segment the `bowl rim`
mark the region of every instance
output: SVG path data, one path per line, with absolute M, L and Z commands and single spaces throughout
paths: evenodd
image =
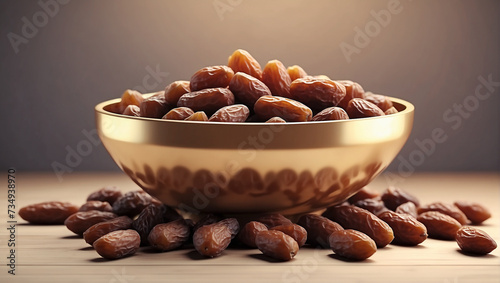
M 166 123 L 198 124 L 203 123 L 203 124 L 220 125 L 229 125 L 234 126 L 241 125 L 246 127 L 251 126 L 271 125 L 263 122 L 225 122 L 203 121 L 168 120 L 166 119 L 130 116 L 116 113 L 106 110 L 104 108 L 120 102 L 121 98 L 115 98 L 98 103 L 94 108 L 95 112 L 100 114 L 118 117 L 119 118 Z M 350 123 L 369 120 L 380 119 L 385 119 L 396 116 L 407 115 L 414 112 L 415 108 L 413 104 L 405 100 L 389 96 L 385 96 L 388 98 L 394 103 L 398 113 L 388 115 L 372 117 L 352 119 L 342 120 L 314 121 L 298 122 L 276 123 L 271 123 L 272 126 L 278 124 L 287 127 L 293 127 L 293 125 L 315 124 L 316 125 L 320 124 L 343 123 Z M 144 94 L 142 96 L 146 98 L 160 93 L 162 91 Z

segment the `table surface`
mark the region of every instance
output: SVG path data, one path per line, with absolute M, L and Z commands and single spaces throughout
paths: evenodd
M 10 235 L 6 228 L 1 229 L 0 256 L 2 263 L 0 269 L 0 282 L 104 282 L 109 283 L 156 282 L 281 282 L 289 283 L 302 282 L 430 282 L 451 283 L 474 282 L 500 282 L 500 248 L 485 256 L 473 256 L 462 254 L 454 241 L 428 239 L 417 247 L 388 246 L 379 250 L 370 258 L 361 262 L 344 261 L 334 256 L 332 251 L 303 247 L 291 262 L 275 262 L 266 258 L 257 249 L 227 249 L 220 257 L 211 259 L 202 258 L 192 249 L 187 248 L 163 253 L 154 252 L 147 248 L 141 248 L 135 256 L 113 261 L 103 260 L 92 248 L 62 225 L 50 226 L 30 225 L 16 216 L 15 250 L 16 260 L 15 275 L 8 274 L 7 258 L 11 252 L 7 241 Z M 456 200 L 467 200 L 481 203 L 489 208 L 493 216 L 479 227 L 500 243 L 500 174 L 455 173 L 416 174 L 400 180 L 399 187 L 417 196 L 423 204 L 435 201 L 452 202 Z M 66 174 L 61 183 L 52 173 L 29 173 L 17 172 L 16 177 L 16 209 L 29 204 L 52 200 L 68 201 L 81 205 L 89 193 L 107 185 L 115 185 L 124 191 L 136 190 L 137 186 L 122 173 L 80 173 Z M 1 208 L 0 221 L 9 228 L 7 210 L 7 190 L 6 185 L 0 198 Z M 369 185 L 372 189 L 383 191 L 388 185 L 388 179 L 382 175 Z

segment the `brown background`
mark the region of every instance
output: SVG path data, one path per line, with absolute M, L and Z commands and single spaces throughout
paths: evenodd
M 53 162 L 64 163 L 69 150 L 76 150 L 86 139 L 84 132 L 95 130 L 93 108 L 98 102 L 117 97 L 128 87 L 149 91 L 159 90 L 174 80 L 187 79 L 201 67 L 226 63 L 229 55 L 237 48 L 247 49 L 263 66 L 270 59 L 279 59 L 286 65 L 298 64 L 311 74 L 325 74 L 334 79 L 351 79 L 363 85 L 365 89 L 409 100 L 416 106 L 415 126 L 409 141 L 391 167 L 392 171 L 409 171 L 406 160 L 415 171 L 499 171 L 499 126 L 500 86 L 494 87 L 491 95 L 483 100 L 474 100 L 475 89 L 480 83 L 478 76 L 500 82 L 500 1 L 388 1 L 263 1 L 238 0 L 178 1 L 77 1 L 49 6 L 54 16 L 43 16 L 43 6 L 36 1 L 0 1 L 1 101 L 1 168 L 15 167 L 19 170 L 51 171 Z M 72 170 L 118 170 L 101 144 L 95 144 Z M 442 128 L 447 138 L 428 154 L 419 149 L 418 142 L 431 138 L 435 128 Z M 24 19 L 38 24 L 37 31 L 15 49 L 8 38 L 13 34 L 23 36 Z M 464 102 L 472 103 L 462 116 L 452 111 L 453 107 Z M 356 52 L 346 57 L 340 46 L 356 48 Z M 156 68 L 160 72 L 156 78 L 149 73 Z M 42 0 L 41 3 L 58 3 L 53 0 Z M 359 30 L 369 33 L 363 38 Z

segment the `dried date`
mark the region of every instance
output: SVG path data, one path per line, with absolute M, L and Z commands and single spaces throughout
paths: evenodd
M 297 65 L 294 65 L 287 68 L 287 72 L 290 77 L 292 82 L 296 80 L 297 79 L 303 78 L 308 76 L 304 69 L 301 67 Z
M 337 231 L 331 234 L 329 241 L 330 246 L 334 253 L 342 257 L 353 260 L 359 261 L 367 259 L 371 256 L 377 251 L 377 247 L 375 242 L 367 235 L 359 231 L 349 229 Z
M 257 100 L 262 96 L 271 95 L 271 91 L 263 82 L 258 79 L 247 74 L 241 72 L 237 72 L 230 81 L 229 85 L 229 89 L 234 95 L 236 99 L 247 106 L 247 107 L 252 108 Z
M 235 73 L 240 72 L 245 73 L 260 80 L 262 79 L 262 72 L 261 67 L 257 60 L 253 58 L 248 51 L 240 49 L 236 49 L 233 53 L 228 59 L 228 65 Z
M 187 121 L 207 121 L 209 120 L 207 116 L 204 111 L 199 111 L 194 113 L 185 119 Z
M 286 68 L 284 66 L 280 61 L 276 60 L 271 60 L 265 65 L 262 75 L 262 80 L 267 86 L 271 91 L 272 95 L 284 97 L 290 98 L 290 86 L 292 82 L 290 77 L 287 72 Z
M 221 65 L 219 66 L 215 66 L 205 67 L 199 70 L 191 77 L 190 84 L 190 91 L 196 91 L 209 88 L 224 88 L 228 86 L 234 74 L 233 70 L 227 66 Z
M 352 204 L 357 201 L 365 199 L 374 198 L 380 197 L 380 193 L 371 189 L 367 187 L 364 187 L 348 199 L 348 202 Z
M 153 118 L 160 118 L 164 116 L 171 108 L 165 100 L 164 92 L 161 92 L 143 100 L 140 105 L 140 117 Z
M 257 221 L 262 223 L 268 227 L 269 229 L 276 226 L 283 225 L 289 225 L 293 224 L 292 221 L 281 214 L 275 213 L 271 213 L 273 214 L 268 214 L 261 216 L 257 219 Z
M 274 117 L 279 117 L 283 119 L 288 122 L 304 122 L 312 120 L 312 110 L 305 105 L 297 101 L 287 98 L 283 97 L 271 96 L 261 96 L 257 101 L 254 106 L 254 111 L 261 119 L 265 120 L 270 119 Z
M 381 198 L 387 208 L 394 211 L 400 205 L 407 202 L 413 202 L 417 208 L 420 204 L 419 200 L 414 196 L 407 192 L 399 188 L 391 186 L 386 189 L 382 195 Z
M 177 107 L 173 109 L 172 109 L 163 116 L 162 119 L 169 120 L 184 120 L 190 116 L 194 114 L 194 111 L 187 107 Z
M 264 123 L 285 123 L 287 122 L 283 119 L 279 117 L 273 117 L 269 119 Z
M 375 198 L 371 198 L 367 199 L 359 200 L 357 202 L 353 203 L 353 205 L 367 210 L 376 215 L 388 210 L 385 206 L 383 201 L 379 199 Z
M 64 223 L 69 230 L 78 235 L 82 235 L 86 230 L 95 224 L 109 220 L 117 217 L 115 213 L 100 211 L 92 210 L 90 211 L 83 211 L 75 213 L 68 217 L 64 222 Z
M 482 230 L 473 227 L 465 226 L 459 229 L 456 233 L 455 239 L 457 243 L 461 250 L 467 253 L 482 255 L 486 255 L 496 249 L 497 245 L 494 239 L 490 237 L 487 233 Z
M 140 117 L 140 107 L 135 105 L 128 105 L 124 110 L 122 113 L 124 115 L 136 117 Z
M 238 123 L 245 122 L 248 117 L 250 112 L 247 106 L 243 104 L 235 104 L 229 106 L 223 107 L 218 110 L 212 115 L 208 121 L 215 122 L 231 122 Z
M 133 105 L 136 106 L 140 106 L 141 102 L 143 101 L 143 97 L 141 93 L 135 90 L 128 89 L 122 94 L 121 99 L 118 105 L 119 110 L 117 110 L 121 113 L 124 113 L 125 109 L 129 106 Z
M 417 210 L 419 214 L 429 211 L 437 211 L 450 216 L 457 220 L 461 225 L 465 225 L 468 221 L 468 220 L 465 214 L 457 207 L 455 205 L 441 202 L 436 202 L 420 207 Z
M 302 226 L 295 224 L 291 224 L 285 225 L 287 224 L 283 225 L 273 226 L 270 230 L 277 230 L 282 232 L 288 235 L 294 239 L 301 248 L 306 242 L 307 238 L 307 231 Z
M 140 237 L 138 233 L 134 230 L 129 229 L 127 230 L 119 230 L 111 232 L 101 237 L 94 242 L 93 246 L 97 253 L 104 258 L 109 259 L 117 259 L 132 255 L 136 253 L 140 246 Z
M 427 230 L 424 224 L 420 222 L 415 218 L 408 214 L 401 214 L 388 210 L 377 215 L 379 218 L 389 224 L 393 231 L 394 235 L 394 239 L 393 243 L 404 245 L 413 246 L 417 245 L 421 243 L 427 239 Z
M 148 194 L 143 191 L 132 191 L 125 194 L 113 203 L 113 212 L 118 215 L 125 215 L 131 217 L 138 215 L 145 207 L 154 202 L 153 198 Z
M 21 208 L 18 213 L 21 218 L 27 221 L 32 224 L 54 225 L 55 224 L 64 224 L 64 221 L 70 216 L 78 211 L 79 207 L 75 205 L 68 202 L 52 201 L 47 202 L 43 202 L 29 205 Z
M 336 106 L 343 99 L 346 94 L 346 90 L 343 85 L 328 79 L 321 79 L 309 77 L 294 80 L 290 86 L 290 98 L 303 103 L 315 111 L 320 111 L 326 108 Z
M 97 200 L 101 201 L 105 201 L 113 205 L 113 203 L 123 195 L 121 191 L 117 188 L 116 187 L 108 186 L 109 187 L 104 187 L 101 189 L 92 193 L 87 197 L 87 201 Z
M 300 217 L 297 224 L 305 228 L 307 232 L 307 242 L 315 246 L 320 246 L 323 248 L 330 248 L 329 239 L 330 235 L 334 232 L 338 231 L 343 230 L 342 226 L 335 222 L 334 222 L 327 218 L 319 215 L 313 214 L 307 214 Z
M 172 107 L 175 107 L 180 97 L 186 93 L 190 92 L 190 82 L 188 81 L 184 81 L 180 80 L 182 81 L 175 81 L 169 84 L 165 89 L 164 95 L 166 103 Z
M 241 229 L 238 235 L 238 239 L 244 244 L 249 247 L 253 248 L 257 248 L 255 241 L 257 234 L 261 231 L 269 230 L 268 229 L 266 225 L 260 222 L 256 221 L 251 221 L 247 223 L 241 228 Z
M 187 222 L 183 219 L 180 219 L 166 223 L 162 223 L 155 226 L 153 228 L 150 232 L 148 238 L 148 242 L 156 249 L 163 251 L 169 251 L 178 248 L 188 241 L 191 231 L 190 227 Z
M 86 211 L 95 210 L 111 212 L 113 211 L 112 207 L 109 203 L 104 201 L 92 200 L 93 201 L 88 201 L 79 208 L 79 211 Z
M 384 112 L 390 109 L 393 105 L 392 101 L 386 96 L 384 95 L 370 93 L 366 93 L 365 97 L 365 101 L 366 100 L 374 104 L 380 108 Z
M 180 107 L 187 107 L 191 109 L 196 112 L 199 111 L 204 111 L 207 115 L 211 115 L 221 108 L 230 105 L 234 104 L 235 100 L 233 93 L 229 89 L 225 88 L 210 88 L 183 94 L 179 99 L 177 106 Z
M 347 114 L 348 114 L 351 119 L 358 118 L 363 118 L 380 116 L 384 116 L 385 114 L 384 113 L 379 107 L 372 103 L 366 100 L 359 98 L 354 98 L 350 100 L 346 109 Z
M 348 104 L 351 99 L 356 98 L 365 98 L 365 92 L 361 85 L 355 82 L 348 80 L 339 80 L 337 82 L 343 85 L 346 89 L 346 93 L 345 97 L 341 100 L 337 106 L 344 108 L 342 109 L 347 109 Z
M 491 217 L 491 214 L 487 208 L 480 204 L 471 202 L 462 201 L 458 201 L 453 204 L 460 209 L 471 222 L 471 223 L 476 225 L 480 224 Z
M 413 202 L 407 202 L 400 205 L 396 208 L 395 212 L 402 214 L 408 214 L 416 218 L 418 217 L 418 213 L 417 208 Z
M 99 238 L 111 232 L 119 230 L 126 230 L 131 228 L 133 220 L 127 216 L 121 216 L 112 219 L 95 224 L 90 227 L 83 233 L 83 237 L 86 242 L 91 245 Z
M 313 116 L 312 121 L 320 121 L 339 120 L 345 120 L 350 119 L 345 111 L 345 110 L 339 107 L 329 107 L 320 111 L 320 112 Z
M 209 257 L 216 257 L 220 255 L 227 248 L 231 241 L 237 234 L 238 230 L 236 226 L 237 222 L 236 219 L 230 220 L 226 219 L 212 224 L 202 226 L 195 231 L 193 235 L 193 243 L 196 250 L 202 255 Z
M 155 226 L 158 224 L 163 223 L 164 220 L 162 206 L 154 204 L 150 204 L 142 210 L 135 220 L 134 220 L 132 224 L 132 228 L 138 232 L 141 238 L 141 245 L 148 245 L 148 236 L 151 230 Z
M 274 230 L 269 230 L 265 231 L 260 231 L 257 235 L 255 240 L 257 247 L 263 254 L 276 259 L 286 261 L 290 260 L 298 253 L 299 247 L 298 243 L 294 239 L 288 235 L 280 231 Z
M 458 221 L 450 216 L 437 211 L 429 211 L 418 215 L 417 220 L 425 225 L 427 230 L 428 236 L 432 238 L 447 240 L 454 240 L 456 233 L 462 226 Z
M 342 206 L 336 206 L 328 208 L 323 215 L 328 218 L 338 223 L 346 229 L 354 229 L 363 232 L 373 239 L 380 249 L 390 243 L 394 238 L 394 234 L 390 226 L 372 213 L 364 209 L 350 205 L 344 205 Z

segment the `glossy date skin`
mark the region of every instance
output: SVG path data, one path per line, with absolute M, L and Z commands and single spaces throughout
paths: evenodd
M 304 122 L 312 120 L 312 110 L 305 105 L 299 102 L 292 99 L 282 97 L 272 96 L 261 96 L 257 101 L 254 106 L 254 110 L 256 114 L 264 120 L 270 119 L 274 117 L 279 117 L 288 122 Z

